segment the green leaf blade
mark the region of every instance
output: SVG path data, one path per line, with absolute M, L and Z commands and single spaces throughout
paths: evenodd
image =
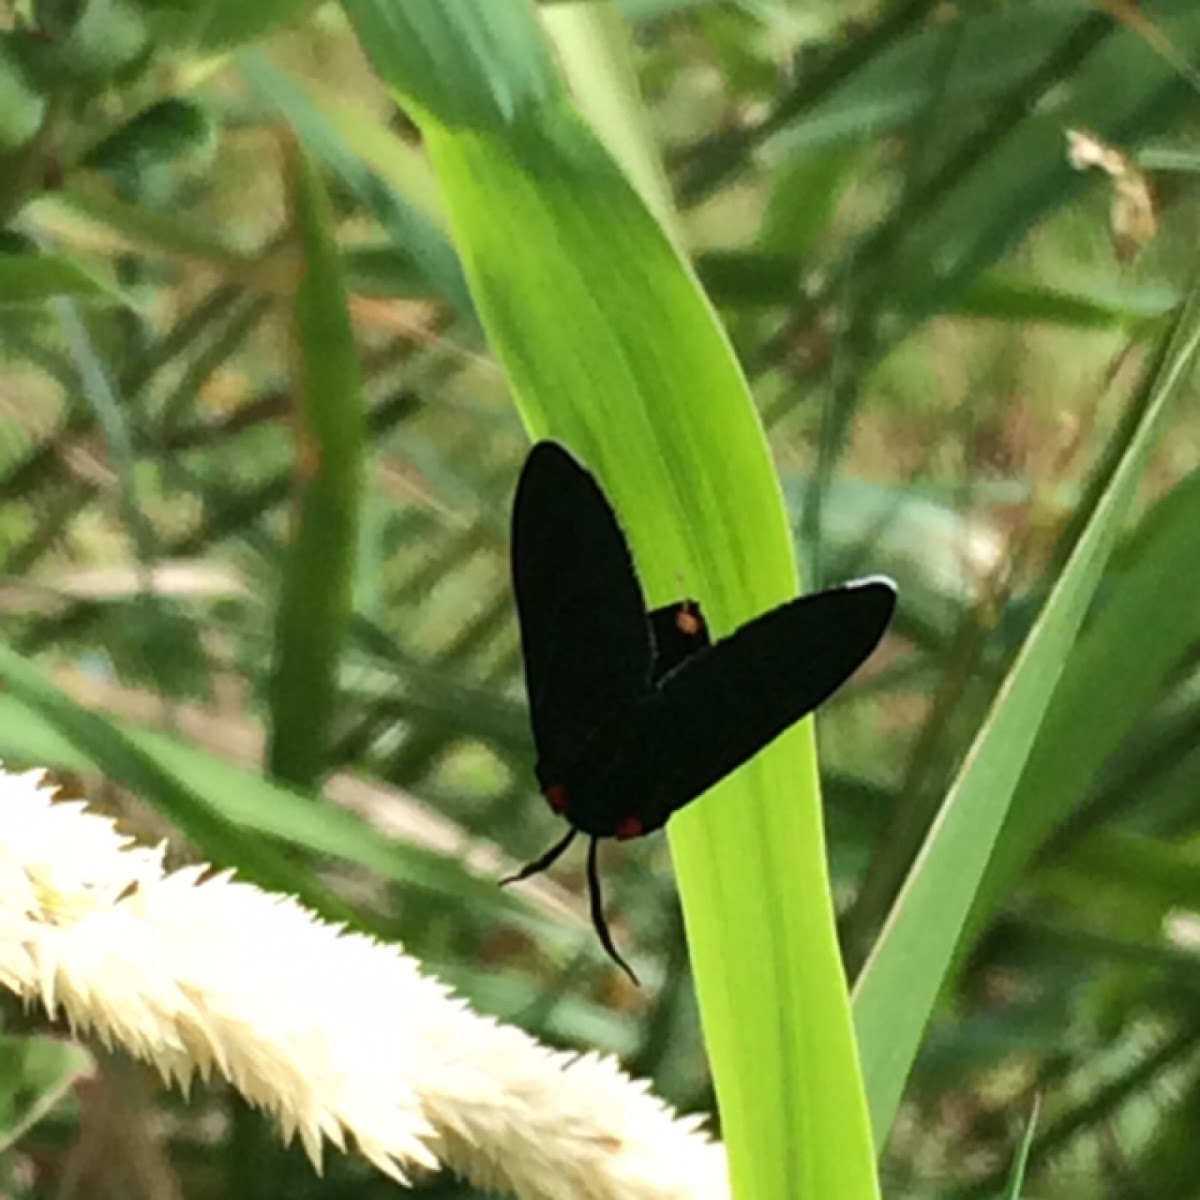
M 1059 685 L 1025 769 L 1008 818 L 999 837 L 975 903 L 976 922 L 1001 898 L 1018 873 L 1085 795 L 1104 763 L 1151 705 L 1169 674 L 1195 640 L 1195 598 L 1200 592 L 1200 471 L 1194 471 L 1148 513 L 1137 545 L 1133 547 L 1109 600 L 1083 635 Z
M 9 306 L 19 307 L 38 306 L 54 297 L 69 297 L 86 302 L 132 306 L 130 299 L 117 287 L 94 273 L 70 255 L 54 253 L 0 253 L 0 310 Z
M 459 102 L 439 107 L 436 73 L 473 13 L 514 24 L 495 45 L 541 36 L 521 5 L 459 4 L 448 19 L 444 7 L 379 5 L 356 1 L 348 6 L 366 49 L 398 95 L 420 99 L 416 110 L 479 312 L 530 432 L 562 439 L 595 470 L 623 520 L 650 604 L 698 594 L 718 635 L 796 593 L 796 572 L 781 496 L 747 389 L 728 345 L 695 281 L 628 181 L 560 94 L 524 74 L 537 52 L 524 46 L 513 65 L 499 52 L 486 65 L 494 89 L 519 98 L 504 114 L 493 106 L 465 113 Z M 672 822 L 669 832 L 736 1196 L 861 1200 L 877 1194 L 874 1163 L 832 921 L 810 722 L 805 723 Z M 404 36 L 408 47 L 436 41 L 425 58 L 392 55 L 385 40 Z
M 365 439 L 364 406 L 339 254 L 333 239 L 331 209 L 312 166 L 297 152 L 293 177 L 294 214 L 306 266 L 293 306 L 299 354 L 299 495 L 277 614 L 275 663 L 270 688 L 271 733 L 268 757 L 272 774 L 305 789 L 315 784 L 324 768 L 336 699 L 337 663 L 350 624 Z
M 880 1142 L 886 1137 L 910 1069 L 1024 767 L 1080 627 L 1120 531 L 1121 523 L 1152 449 L 1170 399 L 1192 361 L 1200 338 L 1200 292 L 1191 294 L 1150 377 L 1139 421 L 1096 498 L 1060 575 L 982 725 L 854 989 L 854 1011 L 874 1129 Z

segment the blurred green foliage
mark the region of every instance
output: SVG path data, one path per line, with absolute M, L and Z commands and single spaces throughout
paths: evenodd
M 713 1105 L 667 850 L 660 838 L 608 855 L 609 904 L 652 985 L 635 995 L 610 971 L 581 915 L 579 863 L 520 897 L 493 888 L 504 864 L 542 848 L 549 822 L 533 784 L 506 557 L 508 498 L 527 441 L 483 333 L 412 112 L 397 111 L 337 5 L 219 0 L 18 0 L 0 6 L 0 540 L 4 621 L 0 753 L 10 765 L 51 765 L 150 834 L 168 827 L 204 855 L 402 941 L 479 1006 L 564 1045 L 613 1050 L 682 1108 Z M 645 104 L 645 125 L 605 124 L 605 88 L 560 51 L 578 102 L 643 187 L 663 172 L 677 207 L 671 227 L 721 314 L 767 425 L 807 586 L 877 570 L 897 577 L 903 602 L 885 651 L 819 718 L 829 859 L 851 979 L 865 961 L 945 797 L 962 794 L 964 759 L 1143 416 L 1155 345 L 1196 271 L 1200 16 L 1192 0 L 1086 7 L 1041 0 L 844 6 L 783 0 L 621 0 L 622 44 L 594 44 L 597 62 L 627 53 Z M 1200 411 L 1186 377 L 1161 426 L 1133 508 L 1112 518 L 1116 548 L 1073 649 L 1065 638 L 1015 791 L 956 958 L 881 1159 L 885 1196 L 1159 1197 L 1200 1190 L 1200 1029 L 1194 1015 L 1200 972 Z M 381 1195 L 390 1184 L 336 1155 L 324 1180 L 240 1115 L 228 1145 L 214 1145 L 201 1105 L 156 1092 L 153 1104 L 171 1112 L 169 1157 L 187 1195 Z M 13 1012 L 6 1023 L 6 1180 L 12 1194 L 50 1194 L 86 1133 L 87 1110 L 62 1099 L 82 1067 Z M 454 64 L 435 100 L 445 111 L 507 101 L 482 69 Z M 1121 178 L 1068 164 L 1066 129 L 1086 129 L 1124 153 Z M 362 385 L 302 419 L 307 383 L 339 378 L 352 333 Z M 1142 241 L 1113 238 L 1114 204 L 1147 187 L 1157 230 Z M 315 297 L 299 285 L 321 256 L 322 228 L 340 243 Z M 487 52 L 516 48 L 498 0 Z M 341 465 L 324 493 L 303 486 L 331 452 Z M 553 37 L 570 8 L 545 6 Z M 445 1179 L 430 1194 L 473 1194 Z

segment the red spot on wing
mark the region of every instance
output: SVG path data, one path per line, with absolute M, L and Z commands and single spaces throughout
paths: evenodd
M 568 796 L 566 787 L 560 784 L 551 784 L 546 787 L 543 793 L 549 805 L 554 812 L 561 815 L 565 813 L 567 806 L 567 800 Z
M 617 840 L 627 840 L 641 836 L 644 832 L 644 824 L 641 818 L 630 816 L 621 819 L 617 827 L 616 834 Z

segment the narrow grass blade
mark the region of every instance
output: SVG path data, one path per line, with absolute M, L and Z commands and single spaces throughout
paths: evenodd
M 1014 1160 L 1011 1173 L 1002 1200 L 1020 1200 L 1034 1136 L 1040 1111 L 1040 1097 L 1037 1097 L 1033 1104 L 1016 1158 Z
M 197 221 L 123 200 L 107 192 L 68 188 L 61 191 L 40 197 L 29 205 L 28 214 L 38 228 L 47 230 L 66 244 L 93 244 L 104 239 L 111 248 L 133 247 L 154 255 L 198 261 L 215 266 L 229 275 L 249 282 L 254 279 L 257 266 L 255 256 L 236 247 L 231 242 Z
M 1200 339 L 1200 290 L 1189 297 L 1149 375 L 1140 420 L 1094 502 L 1062 570 L 970 750 L 854 989 L 854 1013 L 875 1134 L 881 1142 L 886 1137 L 909 1071 L 1023 769 L 1157 436 L 1170 400 L 1190 368 Z
M 567 101 L 529 6 L 473 0 L 453 4 L 347 0 L 366 53 L 421 126 L 482 320 L 531 433 L 559 437 L 598 472 L 628 532 L 651 605 L 688 593 L 699 597 L 719 634 L 796 592 L 796 572 L 780 493 L 744 380 L 695 280 L 628 181 Z M 805 723 L 672 822 L 669 833 L 736 1196 L 864 1200 L 877 1194 L 874 1162 L 832 921 L 810 724 Z
M 11 306 L 36 306 L 55 296 L 73 297 L 77 301 L 132 306 L 132 302 L 118 287 L 94 273 L 78 260 L 66 254 L 46 253 L 0 253 L 0 309 Z
M 5 1115 L 0 1132 L 0 1154 L 16 1153 L 32 1129 L 40 1122 L 50 1117 L 96 1074 L 96 1063 L 93 1053 L 81 1046 L 55 1037 L 19 1034 L 0 1037 L 0 1060 L 5 1068 L 0 1073 L 0 1109 Z
M 188 833 L 206 858 L 222 865 L 241 866 L 243 849 L 277 844 L 287 852 L 289 875 L 274 878 L 276 885 L 293 891 L 312 875 L 297 859 L 297 852 L 360 867 L 377 878 L 466 904 L 482 918 L 529 921 L 529 898 L 496 889 L 493 879 L 472 874 L 458 854 L 447 854 L 388 836 L 351 811 L 336 804 L 313 804 L 311 798 L 162 732 L 89 710 L 44 682 L 41 690 L 21 682 L 33 678 L 17 674 L 9 692 L 0 695 L 0 760 L 10 766 L 23 765 L 95 775 L 127 787 Z M 0 650 L 0 678 L 9 681 L 8 661 Z
M 302 151 L 293 155 L 291 176 L 294 220 L 306 267 L 294 305 L 297 376 L 297 501 L 276 621 L 275 664 L 270 686 L 270 733 L 268 757 L 271 774 L 306 789 L 316 783 L 325 765 L 336 698 L 336 670 L 350 622 L 365 438 L 364 406 L 338 251 L 333 239 L 332 211 L 317 176 Z
M 1081 638 L 1061 681 L 1030 756 L 974 905 L 976 928 L 1024 866 L 1081 800 L 1108 758 L 1151 705 L 1167 677 L 1196 640 L 1196 598 L 1200 593 L 1200 470 L 1172 489 L 1147 515 L 1139 537 L 1126 556 L 1111 595 Z
M 65 296 L 52 300 L 51 305 L 59 321 L 68 350 L 78 372 L 80 388 L 92 411 L 96 425 L 102 432 L 120 482 L 121 514 L 132 549 L 140 567 L 147 571 L 155 553 L 154 533 L 140 499 L 133 439 L 127 414 L 118 396 L 108 370 L 75 303 Z

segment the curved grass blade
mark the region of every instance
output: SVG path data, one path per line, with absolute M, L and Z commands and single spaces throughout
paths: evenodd
M 973 927 L 978 925 L 1028 862 L 1086 794 L 1106 760 L 1152 704 L 1166 680 L 1196 639 L 1196 598 L 1200 593 L 1200 471 L 1195 472 L 1170 491 L 1149 513 L 1108 600 L 1080 640 L 1060 683 L 1030 756 L 975 901 Z
M 1145 381 L 1144 400 L 1136 403 L 1141 416 L 1088 511 L 1060 574 L 1011 669 L 954 782 L 855 986 L 852 1002 L 876 1139 L 885 1140 L 914 1058 L 1022 772 L 1164 420 L 1169 403 L 1192 364 L 1200 338 L 1200 289 L 1191 292 Z

